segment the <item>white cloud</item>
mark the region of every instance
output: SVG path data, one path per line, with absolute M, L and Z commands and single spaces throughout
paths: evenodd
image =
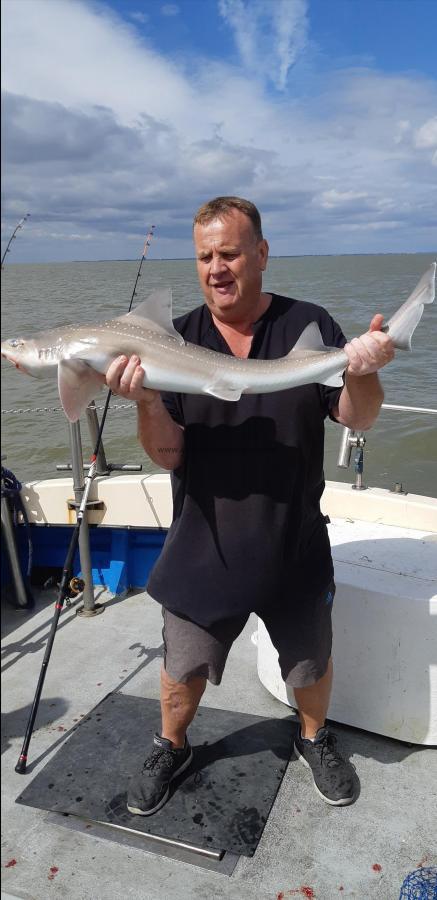
M 220 13 L 233 30 L 236 43 L 244 65 L 250 71 L 268 78 L 279 91 L 285 88 L 289 71 L 306 44 L 308 24 L 306 0 L 240 0 L 219 0 Z
M 306 45 L 308 22 L 306 15 L 307 3 L 303 0 L 279 0 L 274 5 L 274 19 L 277 38 L 277 51 L 279 59 L 278 87 L 285 88 L 289 71 Z
M 416 130 L 414 137 L 415 146 L 419 148 L 430 148 L 437 147 L 437 117 L 434 117 L 425 122 L 421 127 Z
M 335 252 L 341 250 L 425 249 L 430 246 L 436 204 L 435 175 L 429 158 L 437 96 L 436 84 L 419 77 L 382 74 L 369 68 L 340 70 L 312 76 L 312 90 L 301 97 L 295 89 L 271 94 L 263 81 L 246 68 L 193 58 L 178 65 L 156 52 L 135 26 L 122 21 L 105 7 L 76 0 L 30 0 L 24 17 L 17 2 L 6 2 L 3 24 L 3 85 L 9 95 L 4 104 L 5 179 L 5 234 L 27 210 L 33 216 L 14 253 L 25 252 L 37 238 L 49 260 L 55 253 L 49 234 L 61 234 L 55 244 L 68 256 L 67 235 L 78 235 L 88 258 L 135 255 L 148 223 L 156 222 L 162 255 L 190 254 L 190 223 L 196 207 L 215 194 L 238 193 L 259 203 L 273 253 Z M 253 33 L 248 22 L 248 57 L 257 45 L 266 59 L 274 33 L 278 44 L 280 24 L 272 24 L 264 43 L 257 16 Z M 282 48 L 282 62 L 292 82 L 291 59 Z M 284 46 L 289 44 L 287 19 Z
M 370 221 L 357 223 L 339 223 L 336 227 L 340 230 L 345 230 L 353 232 L 360 231 L 383 231 L 389 229 L 396 229 L 402 227 L 402 220 L 384 220 L 379 222 Z
M 358 200 L 363 200 L 368 198 L 368 194 L 365 192 L 357 192 L 352 190 L 346 191 L 341 191 L 334 189 L 322 192 L 319 198 L 314 199 L 320 203 L 320 205 L 326 209 L 331 209 L 335 207 L 346 206 L 349 204 Z
M 193 104 L 193 93 L 189 83 L 173 63 L 163 58 L 140 37 L 136 28 L 117 18 L 107 7 L 90 5 L 82 0 L 32 0 L 26 3 L 26 16 L 21 15 L 23 4 L 11 0 L 4 5 L 2 69 L 3 73 L 3 89 L 37 99 L 58 102 L 83 109 L 98 105 L 113 109 L 124 124 L 133 124 L 142 110 L 163 120 L 178 118 L 182 128 L 184 120 L 184 108 Z
M 162 15 L 169 17 L 177 16 L 180 11 L 179 7 L 173 3 L 169 3 L 162 5 L 160 11 Z
M 395 127 L 394 142 L 399 145 L 411 131 L 411 123 L 407 120 L 401 120 L 396 123 Z
M 131 18 L 135 21 L 139 22 L 141 24 L 146 24 L 149 20 L 149 15 L 141 11 L 134 11 L 129 14 Z

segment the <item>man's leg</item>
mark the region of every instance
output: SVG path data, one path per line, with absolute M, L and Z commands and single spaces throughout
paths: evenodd
M 328 710 L 332 687 L 333 669 L 332 658 L 329 658 L 328 667 L 326 673 L 316 682 L 310 686 L 298 688 L 294 688 L 294 694 L 298 708 L 299 716 L 301 724 L 301 736 L 305 739 L 311 739 L 315 738 L 317 731 L 324 726 Z
M 162 726 L 161 737 L 172 742 L 174 749 L 179 749 L 184 747 L 187 728 L 191 724 L 196 712 L 207 683 L 206 677 L 198 676 L 191 678 L 185 683 L 178 682 L 172 679 L 163 667 L 161 671 L 161 700 Z
M 207 677 L 214 684 L 220 683 L 227 656 L 233 641 L 244 627 L 245 619 L 225 621 L 209 631 L 164 610 L 164 625 L 163 634 L 165 650 L 165 657 L 161 675 L 161 693 L 162 733 L 155 734 L 151 751 L 144 762 L 142 770 L 131 782 L 128 793 L 128 810 L 134 814 L 146 816 L 151 815 L 163 806 L 169 796 L 171 782 L 189 767 L 193 757 L 193 752 L 186 735 L 187 729 L 194 717 L 207 683 Z
M 325 674 L 313 684 L 307 687 L 293 688 L 301 724 L 300 732 L 295 739 L 294 746 L 295 755 L 312 771 L 316 791 L 328 804 L 342 806 L 352 803 L 357 793 L 357 779 L 353 768 L 350 763 L 341 756 L 336 747 L 336 738 L 325 725 L 331 692 L 333 669 L 332 660 L 330 657 Z
M 336 587 L 332 582 L 325 590 L 314 596 L 299 597 L 297 602 L 286 607 L 273 617 L 268 616 L 264 619 L 272 641 L 278 652 L 282 675 L 287 684 L 293 689 L 301 725 L 294 742 L 294 754 L 312 771 L 316 792 L 330 805 L 347 805 L 355 799 L 357 788 L 357 781 L 353 766 L 336 750 L 336 738 L 325 724 L 331 693 L 333 670 L 331 655 L 332 634 L 331 609 Z

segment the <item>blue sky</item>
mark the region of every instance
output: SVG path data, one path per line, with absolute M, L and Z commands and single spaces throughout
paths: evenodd
M 431 37 L 437 26 L 437 5 L 435 0 L 313 0 L 307 6 L 310 37 L 319 56 L 319 63 L 329 68 L 344 61 L 371 64 L 385 71 L 397 72 L 416 69 L 420 73 L 435 77 L 437 72 L 435 45 Z M 138 3 L 127 0 L 114 0 L 106 5 L 127 21 L 134 21 L 162 52 L 184 56 L 188 53 L 199 53 L 218 60 L 225 58 L 238 65 L 238 56 L 234 43 L 229 41 L 228 30 L 215 0 L 181 0 L 177 3 L 157 1 Z M 270 8 L 276 0 L 266 0 L 265 7 Z
M 435 47 L 437 4 L 434 0 L 115 0 L 95 3 L 87 0 L 3 0 L 3 201 L 2 246 L 24 212 L 32 216 L 14 243 L 10 262 L 85 259 L 137 258 L 149 224 L 157 225 L 150 258 L 192 256 L 191 221 L 197 206 L 214 195 L 236 193 L 259 204 L 272 254 L 433 251 L 436 245 L 437 123 L 437 69 Z

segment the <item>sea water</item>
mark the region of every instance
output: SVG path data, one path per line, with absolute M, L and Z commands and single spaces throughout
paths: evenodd
M 434 258 L 428 254 L 281 257 L 270 259 L 263 289 L 323 305 L 338 322 L 349 339 L 366 331 L 373 314 L 380 311 L 388 319 L 403 302 Z M 30 337 L 37 331 L 69 323 L 97 321 L 123 314 L 128 309 L 138 267 L 138 261 L 105 261 L 30 265 L 6 263 L 2 276 L 2 339 L 20 336 Z M 59 403 L 56 379 L 39 380 L 20 374 L 2 360 L 2 453 L 8 457 L 4 463 L 21 480 L 57 476 L 56 464 L 70 460 L 68 425 Z M 369 485 L 390 488 L 400 481 L 408 492 L 437 496 L 437 416 L 383 410 L 375 426 L 366 435 L 364 482 Z M 437 303 L 427 307 L 413 338 L 413 353 L 397 352 L 396 359 L 381 372 L 386 403 L 437 408 Z M 171 286 L 175 316 L 187 312 L 203 301 L 193 260 L 147 260 L 143 265 L 135 302 L 141 302 L 153 288 Z M 136 439 L 136 414 L 134 409 L 110 410 L 104 430 L 104 445 L 108 461 L 115 463 L 142 463 L 144 472 L 159 471 L 142 450 Z M 353 455 L 350 470 L 339 469 L 336 464 L 342 428 L 328 421 L 326 429 L 325 478 L 350 482 L 354 480 Z M 91 450 L 85 420 L 82 430 L 85 462 Z M 103 390 L 95 401 L 102 406 L 106 397 Z M 126 404 L 121 398 L 113 398 L 113 405 Z M 42 406 L 54 411 L 36 412 Z

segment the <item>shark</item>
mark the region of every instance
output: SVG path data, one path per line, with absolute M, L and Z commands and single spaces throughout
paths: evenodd
M 185 341 L 175 328 L 172 321 L 172 297 L 170 288 L 154 290 L 133 312 L 95 324 L 74 324 L 40 332 L 29 338 L 12 338 L 1 343 L 1 354 L 21 372 L 34 376 L 57 374 L 60 400 L 66 416 L 70 422 L 76 422 L 104 384 L 104 377 L 112 361 L 120 355 L 137 355 L 144 370 L 144 387 L 165 391 L 207 395 L 227 401 L 238 401 L 242 394 L 273 392 L 312 383 L 341 387 L 349 359 L 344 350 L 325 346 L 317 322 L 312 322 L 306 326 L 294 347 L 282 358 L 271 360 L 244 359 L 217 352 Z M 422 316 L 425 305 L 433 302 L 435 295 L 436 262 L 432 262 L 408 298 L 382 328 L 390 337 L 397 349 L 411 350 L 411 337 Z

